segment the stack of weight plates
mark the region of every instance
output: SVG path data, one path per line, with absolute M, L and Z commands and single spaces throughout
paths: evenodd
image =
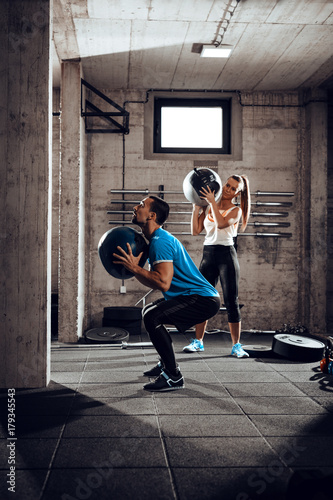
M 325 347 L 324 343 L 315 339 L 302 336 L 293 335 L 283 334 L 276 334 L 273 339 L 272 350 L 275 354 L 292 360 L 301 361 L 318 361 L 323 358 Z

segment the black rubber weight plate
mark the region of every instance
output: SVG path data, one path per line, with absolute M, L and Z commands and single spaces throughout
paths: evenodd
M 250 356 L 251 357 L 268 357 L 272 356 L 272 348 L 268 346 L 264 345 L 258 345 L 250 344 L 248 345 L 243 345 L 242 347 Z
M 274 353 L 292 360 L 303 361 L 318 361 L 322 359 L 324 353 L 325 345 L 324 343 L 318 340 L 302 336 L 282 334 L 276 334 L 273 339 L 272 349 Z
M 113 327 L 103 327 L 101 328 L 95 328 L 88 331 L 85 334 L 86 341 L 90 343 L 97 343 L 101 344 L 105 343 L 114 344 L 120 344 L 123 342 L 128 340 L 129 336 L 129 332 L 125 329 Z

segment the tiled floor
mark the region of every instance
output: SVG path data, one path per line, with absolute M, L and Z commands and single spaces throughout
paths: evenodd
M 174 333 L 173 337 L 177 360 L 185 377 L 186 389 L 170 393 L 156 394 L 145 392 L 142 387 L 147 380 L 141 373 L 156 363 L 157 357 L 153 348 L 122 349 L 109 345 L 98 347 L 93 345 L 69 346 L 52 344 L 52 381 L 46 390 L 16 390 L 15 494 L 8 491 L 8 459 L 10 455 L 7 436 L 7 391 L 1 391 L 3 430 L 1 436 L 0 499 L 31 500 L 75 499 L 108 500 L 231 500 L 309 498 L 324 500 L 333 497 L 323 492 L 318 496 L 319 487 L 328 491 L 327 481 L 333 484 L 333 479 L 319 479 L 333 474 L 333 376 L 323 374 L 319 369 L 319 362 L 302 363 L 274 357 L 237 359 L 230 356 L 230 336 L 220 333 L 205 336 L 205 352 L 188 354 L 181 352 L 191 336 Z M 272 337 L 266 335 L 252 336 L 242 342 L 271 345 Z M 303 493 L 301 485 L 296 486 L 297 496 L 291 489 L 293 482 L 308 481 Z M 131 341 L 148 340 L 132 336 Z

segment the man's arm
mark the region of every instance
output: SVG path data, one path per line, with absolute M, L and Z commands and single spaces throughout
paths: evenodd
M 122 264 L 127 269 L 134 274 L 138 281 L 144 285 L 153 289 L 157 289 L 165 293 L 170 288 L 173 275 L 173 262 L 162 262 L 154 266 L 154 270 L 146 270 L 139 266 L 139 262 L 142 255 L 142 251 L 136 258 L 133 254 L 130 246 L 127 242 L 128 252 L 127 254 L 121 247 L 117 247 L 119 254 L 114 253 L 113 255 L 117 260 L 114 261 L 115 264 Z

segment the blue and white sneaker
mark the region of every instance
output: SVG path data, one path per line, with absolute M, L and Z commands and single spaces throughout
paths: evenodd
M 191 343 L 183 348 L 183 352 L 193 352 L 200 351 L 200 352 L 204 351 L 204 347 L 203 342 L 197 339 L 191 339 Z
M 242 358 L 249 357 L 249 354 L 245 351 L 243 350 L 242 345 L 243 344 L 237 343 L 233 345 L 231 353 L 232 356 L 236 356 L 238 358 Z

